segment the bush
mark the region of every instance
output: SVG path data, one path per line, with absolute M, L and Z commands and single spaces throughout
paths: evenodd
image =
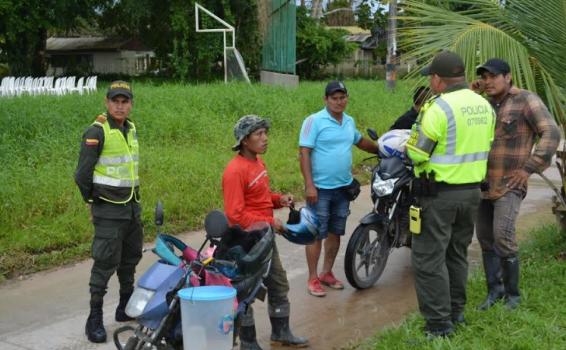
M 312 18 L 308 16 L 305 7 L 297 7 L 297 59 L 299 63 L 297 66 L 297 74 L 304 79 L 319 79 L 323 78 L 323 69 L 330 64 L 338 64 L 351 55 L 356 48 L 356 44 L 352 43 L 347 43 L 343 37 L 348 34 L 345 30 L 329 29 Z
M 4 64 L 0 63 L 0 78 L 2 78 L 9 75 L 9 68 L 7 64 Z

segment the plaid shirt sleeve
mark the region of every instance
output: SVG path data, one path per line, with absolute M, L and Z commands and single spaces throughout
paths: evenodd
M 554 119 L 540 98 L 535 94 L 529 93 L 526 97 L 525 111 L 526 119 L 532 129 L 537 135 L 539 139 L 535 146 L 534 151 L 526 162 L 524 167 L 527 172 L 531 173 L 544 171 L 550 164 L 551 160 L 557 149 L 560 139 L 560 131 Z
M 542 172 L 548 167 L 560 141 L 560 133 L 555 121 L 542 101 L 537 95 L 528 91 L 515 88 L 512 88 L 506 100 L 497 110 L 497 119 L 495 131 L 495 138 L 489 155 L 488 166 L 488 175 L 489 189 L 485 198 L 498 199 L 508 191 L 507 181 L 516 169 L 523 169 L 529 173 Z

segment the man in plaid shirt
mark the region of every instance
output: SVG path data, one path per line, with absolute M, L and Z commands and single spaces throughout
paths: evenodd
M 520 305 L 518 248 L 515 235 L 515 224 L 521 203 L 527 192 L 527 184 L 529 176 L 534 173 L 540 173 L 548 167 L 560 141 L 560 131 L 548 109 L 536 94 L 513 86 L 509 64 L 501 59 L 493 58 L 477 68 L 477 74 L 482 77 L 471 85 L 478 94 L 484 91 L 497 114 L 495 136 L 489 156 L 487 180 L 482 188 L 482 200 L 479 208 L 476 229 L 481 248 L 488 291 L 487 299 L 478 307 L 482 310 L 487 309 L 502 298 L 510 310 Z

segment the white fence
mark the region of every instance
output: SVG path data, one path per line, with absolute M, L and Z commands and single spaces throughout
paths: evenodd
M 93 92 L 97 90 L 97 76 L 81 77 L 77 80 L 75 76 L 53 78 L 53 76 L 35 78 L 31 77 L 4 77 L 1 82 L 0 89 L 0 97 L 5 97 L 20 96 L 25 94 L 32 95 L 63 95 L 76 92 L 80 94 Z

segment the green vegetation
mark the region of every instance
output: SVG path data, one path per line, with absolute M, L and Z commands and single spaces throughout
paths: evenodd
M 303 83 L 295 90 L 257 85 L 231 85 L 217 84 L 193 86 L 189 85 L 134 83 L 135 102 L 132 117 L 137 124 L 141 147 L 141 192 L 144 205 L 144 219 L 148 240 L 153 235 L 152 212 L 157 199 L 164 201 L 168 226 L 174 232 L 200 227 L 207 211 L 221 206 L 221 174 L 226 163 L 234 155 L 230 148 L 234 140 L 232 128 L 236 120 L 244 114 L 254 113 L 269 117 L 273 123 L 269 151 L 265 157 L 274 189 L 292 192 L 298 196 L 302 195 L 302 182 L 297 157 L 298 135 L 303 117 L 322 108 L 324 83 Z M 87 211 L 73 180 L 82 132 L 93 122 L 97 113 L 103 112 L 104 86 L 92 95 L 43 96 L 2 99 L 0 113 L 0 256 L 0 277 L 35 270 L 88 255 L 92 231 Z M 356 118 L 360 131 L 371 126 L 381 133 L 409 106 L 412 83 L 401 83 L 396 93 L 387 93 L 383 82 L 373 81 L 347 81 L 351 97 L 347 111 Z M 356 150 L 355 161 L 358 165 L 366 155 Z
M 380 349 L 471 349 L 475 350 L 490 349 L 566 349 L 566 299 L 563 294 L 566 287 L 566 242 L 558 229 L 553 226 L 546 226 L 535 231 L 522 246 L 521 255 L 522 262 L 521 283 L 523 303 L 516 311 L 509 311 L 501 304 L 487 311 L 475 311 L 474 306 L 479 305 L 485 296 L 485 281 L 481 268 L 474 273 L 468 285 L 468 307 L 465 315 L 468 325 L 459 329 L 453 337 L 446 339 L 427 340 L 422 331 L 424 322 L 419 315 L 413 314 L 397 328 L 386 330 L 367 340 L 354 348 L 359 350 Z
M 564 125 L 566 118 L 566 95 L 565 90 L 566 72 L 559 52 L 566 52 L 566 3 L 562 0 L 522 0 L 504 1 L 482 0 L 440 0 L 430 1 L 434 6 L 420 0 L 408 0 L 403 2 L 403 14 L 399 19 L 403 26 L 400 30 L 401 47 L 406 51 L 406 58 L 417 58 L 424 66 L 437 51 L 449 49 L 460 54 L 466 65 L 467 76 L 471 79 L 475 76 L 475 67 L 493 56 L 505 59 L 510 65 L 514 85 L 533 91 L 541 96 L 557 120 Z
M 307 79 L 318 79 L 322 78 L 324 68 L 331 64 L 338 64 L 352 53 L 356 49 L 356 44 L 346 42 L 342 37 L 349 32 L 339 29 L 329 29 L 325 26 L 320 24 L 313 18 L 308 16 L 306 8 L 300 6 L 297 10 L 297 56 L 299 63 L 297 66 L 297 74 Z

